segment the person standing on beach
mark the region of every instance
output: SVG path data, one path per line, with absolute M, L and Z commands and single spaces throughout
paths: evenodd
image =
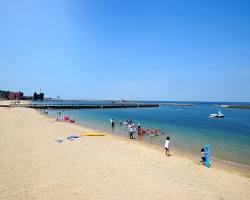
M 205 151 L 203 147 L 201 150 L 201 161 L 202 165 L 205 165 L 206 158 L 205 155 Z
M 134 126 L 130 126 L 129 131 L 130 139 L 134 139 L 133 133 L 134 134 L 136 130 Z
M 169 156 L 169 149 L 170 137 L 168 136 L 166 137 L 165 146 L 164 144 L 166 152 L 166 156 Z

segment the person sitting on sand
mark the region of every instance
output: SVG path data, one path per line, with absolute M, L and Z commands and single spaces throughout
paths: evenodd
M 169 156 L 169 149 L 170 137 L 168 136 L 166 137 L 165 146 L 164 144 L 166 152 L 166 156 Z
M 199 161 L 203 164 L 201 165 L 205 165 L 206 158 L 205 155 L 205 151 L 203 147 L 201 150 L 201 159 L 203 160 Z

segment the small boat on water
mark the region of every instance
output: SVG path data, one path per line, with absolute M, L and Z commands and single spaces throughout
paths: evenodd
M 218 113 L 212 114 L 209 115 L 210 118 L 224 118 L 224 114 L 222 113 L 221 112 L 219 109 Z

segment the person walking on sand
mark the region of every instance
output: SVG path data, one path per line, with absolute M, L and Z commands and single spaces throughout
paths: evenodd
M 170 137 L 168 136 L 166 137 L 165 146 L 164 144 L 166 152 L 166 156 L 169 156 L 169 149 Z

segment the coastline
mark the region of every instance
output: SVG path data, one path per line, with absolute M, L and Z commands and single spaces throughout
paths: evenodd
M 85 132 L 95 132 L 95 130 L 75 124 L 56 122 L 54 118 L 47 117 L 32 109 L 18 108 L 0 108 L 1 115 L 0 134 L 0 159 L 1 163 L 0 170 L 0 198 L 7 199 L 118 199 L 166 199 L 166 193 L 169 199 L 250 199 L 250 179 L 237 173 L 232 173 L 224 169 L 206 168 L 197 164 L 188 158 L 179 156 L 177 150 L 173 151 L 173 156 L 166 157 L 163 150 L 140 141 L 125 139 L 127 138 L 107 133 L 106 137 L 83 137 L 76 141 L 65 141 L 60 145 L 53 140 L 59 137 L 65 138 L 69 135 Z
M 250 166 L 225 160 L 215 157 L 211 156 L 211 167 L 217 170 L 225 170 L 231 173 L 233 173 L 250 178 Z M 194 165 L 200 166 L 200 156 L 199 152 L 196 154 L 190 152 L 186 152 L 185 150 L 178 148 L 180 147 L 170 148 L 170 154 L 181 158 L 188 159 L 193 162 Z M 162 154 L 160 155 L 165 155 L 165 151 L 164 147 L 157 144 L 151 143 L 141 140 L 136 140 L 137 143 L 146 147 L 149 148 L 156 150 Z M 129 137 L 127 137 L 115 134 L 111 132 L 104 131 L 100 129 L 96 129 L 88 126 L 84 126 L 80 125 L 79 126 L 87 128 L 95 132 L 95 131 L 100 132 L 111 135 L 118 139 L 128 141 L 130 141 Z
M 213 167 L 219 170 L 224 169 L 230 172 L 237 173 L 244 176 L 250 177 L 250 166 L 248 165 L 235 162 L 233 162 L 226 160 L 213 156 L 212 155 L 211 160 Z M 199 165 L 200 153 L 188 152 L 178 146 L 174 146 L 176 147 L 170 151 L 174 151 L 175 155 L 178 156 L 187 158 L 193 161 L 194 163 Z M 91 125 L 87 124 L 78 124 L 76 121 L 75 125 L 77 125 L 85 129 L 90 129 L 88 130 L 94 131 L 105 132 L 106 134 L 110 134 L 119 138 L 126 138 L 128 137 L 116 134 L 115 134 L 111 131 L 104 130 L 99 127 L 97 128 L 93 122 Z M 164 148 L 162 148 L 159 144 L 149 143 L 145 141 L 137 140 L 138 143 L 145 145 L 150 148 L 154 148 L 160 150 L 158 151 L 164 152 Z M 14 101 L 12 100 L 2 100 L 1 102 L 0 100 L 0 105 L 3 105 L 8 106 Z M 32 102 L 28 100 L 19 100 L 19 104 L 28 104 Z M 179 104 L 182 105 L 194 105 L 192 104 Z M 56 118 L 51 116 L 47 116 L 43 115 L 46 117 L 51 117 L 55 119 Z M 170 105 L 174 105 L 177 103 L 173 103 Z M 39 113 L 40 114 L 38 110 L 34 109 Z M 165 103 L 168 104 L 170 103 Z M 220 105 L 223 106 L 225 105 Z
M 235 173 L 250 178 L 250 166 L 248 165 L 243 164 L 221 159 L 214 156 L 211 156 L 211 167 L 217 170 L 225 170 L 231 173 Z M 88 130 L 91 132 L 100 132 L 106 134 L 107 134 L 121 140 L 130 141 L 129 137 L 122 134 L 117 134 L 111 131 L 104 130 L 98 127 L 97 126 L 96 128 L 94 123 L 90 125 L 86 124 L 80 124 L 77 122 L 73 123 L 75 124 L 69 124 L 70 125 L 80 127 Z M 175 156 L 182 158 L 186 158 L 192 161 L 194 165 L 196 165 L 200 166 L 200 152 L 197 152 L 197 154 L 190 152 L 185 151 L 185 150 L 175 146 L 175 147 L 170 149 L 170 153 L 171 153 Z M 163 155 L 165 154 L 165 150 L 163 146 L 161 146 L 158 144 L 154 143 L 150 143 L 144 140 L 140 140 L 136 139 L 139 137 L 136 133 L 136 138 L 135 142 L 148 148 L 154 149 L 158 151 Z M 56 120 L 56 118 L 52 116 L 47 115 L 43 115 L 44 117 L 49 118 Z M 37 110 L 36 111 L 40 114 Z M 66 121 L 65 123 L 68 124 Z

